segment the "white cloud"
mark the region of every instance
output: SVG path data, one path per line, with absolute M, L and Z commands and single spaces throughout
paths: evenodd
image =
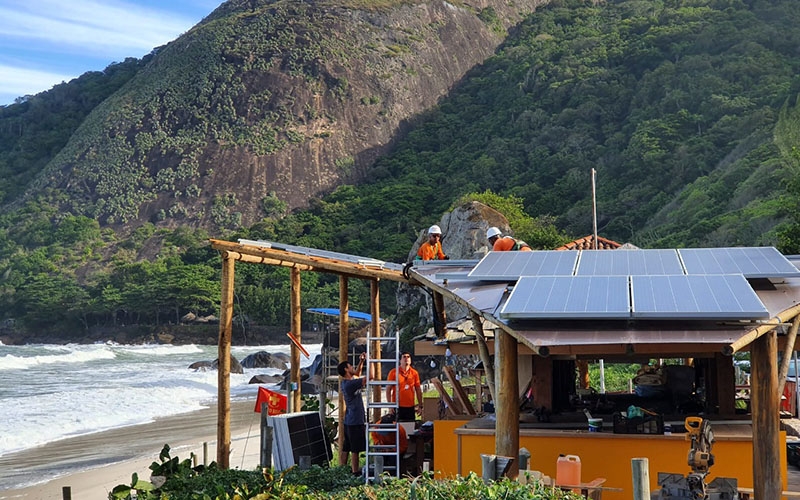
M 156 47 L 168 43 L 187 31 L 215 8 L 222 0 L 174 0 L 163 2 L 154 0 L 3 0 L 0 4 L 0 105 L 10 103 L 18 96 L 37 93 L 89 71 L 101 70 L 114 61 L 121 61 L 128 57 L 142 57 Z
M 35 2 L 21 2 L 14 0 L 10 4 L 5 2 L 0 9 L 0 37 L 21 39 L 25 41 L 50 45 L 60 51 L 79 49 L 93 54 L 119 57 L 120 52 L 128 56 L 140 57 L 155 47 L 171 41 L 198 21 L 166 10 L 147 9 L 130 3 L 118 2 L 100 2 L 92 0 L 72 0 L 68 2 L 51 0 L 39 0 Z
M 31 88 L 48 89 L 62 82 L 72 80 L 73 76 L 52 73 L 44 71 L 32 70 L 23 68 L 0 65 L 0 88 L 3 94 L 12 95 L 11 99 L 27 94 Z

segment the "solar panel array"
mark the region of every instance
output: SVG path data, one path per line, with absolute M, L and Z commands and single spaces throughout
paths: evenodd
M 470 279 L 517 282 L 499 314 L 504 319 L 572 318 L 577 319 L 658 319 L 750 320 L 768 318 L 769 312 L 748 282 L 747 278 L 775 278 L 800 277 L 800 271 L 774 247 L 745 247 L 740 248 L 656 250 L 490 252 L 469 274 Z M 568 254 L 562 258 L 554 254 Z
M 545 276 L 523 277 L 519 279 L 500 313 L 502 319 L 553 319 L 562 318 L 585 319 L 681 319 L 738 320 L 769 318 L 769 313 L 742 275 L 657 275 L 651 276 Z

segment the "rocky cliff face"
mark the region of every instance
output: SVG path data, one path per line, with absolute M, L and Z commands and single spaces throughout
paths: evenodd
M 483 0 L 467 3 L 437 1 L 403 2 L 372 10 L 325 2 L 230 0 L 184 35 L 157 51 L 150 64 L 127 85 L 97 108 L 34 185 L 32 193 L 50 187 L 63 194 L 60 208 L 94 217 L 106 224 L 123 226 L 149 220 L 167 225 L 178 223 L 213 229 L 246 225 L 284 210 L 306 205 L 308 200 L 343 183 L 369 178 L 374 160 L 387 151 L 414 117 L 433 106 L 472 68 L 493 53 L 508 29 L 544 1 L 538 0 Z
M 485 236 L 488 228 L 494 226 L 499 228 L 505 234 L 510 232 L 508 221 L 501 213 L 481 203 L 473 201 L 463 205 L 444 215 L 438 224 L 443 231 L 443 251 L 451 259 L 479 260 L 490 250 Z M 432 301 L 430 296 L 418 287 L 400 284 L 397 293 L 397 306 L 399 313 L 418 310 L 416 323 L 406 318 L 403 327 L 418 332 L 424 332 L 433 325 Z M 445 311 L 448 322 L 469 319 L 467 308 L 448 300 Z M 413 260 L 420 245 L 427 240 L 427 229 L 420 233 L 408 256 L 409 261 Z

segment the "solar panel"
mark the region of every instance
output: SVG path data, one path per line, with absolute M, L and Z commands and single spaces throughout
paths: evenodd
M 660 276 L 631 276 L 632 304 L 632 317 L 652 319 L 753 319 L 770 317 L 768 312 L 742 274 L 735 275 L 682 275 Z
M 637 275 L 661 275 L 680 274 L 684 273 L 678 254 L 674 249 L 618 250 L 610 251 L 581 251 L 577 269 L 575 274 L 591 276 L 596 275 L 620 276 Z
M 383 261 L 376 259 L 337 252 L 318 249 L 262 240 L 255 240 L 239 239 L 238 242 L 243 245 L 247 245 L 284 251 L 307 256 L 326 258 L 348 262 L 368 267 L 374 267 L 399 271 L 403 269 L 403 265 Z
M 678 251 L 686 269 L 687 274 L 742 274 L 747 278 L 768 278 L 800 276 L 800 271 L 784 256 L 775 247 L 733 247 L 731 248 L 711 248 L 679 249 Z
M 586 319 L 598 318 L 617 319 L 630 317 L 628 276 L 536 276 L 520 278 L 498 316 L 505 319 L 575 318 Z
M 515 281 L 522 276 L 540 276 L 572 275 L 579 252 L 561 251 L 534 251 L 528 252 L 510 251 L 508 252 L 489 252 L 473 269 L 469 274 L 470 278 L 489 281 Z

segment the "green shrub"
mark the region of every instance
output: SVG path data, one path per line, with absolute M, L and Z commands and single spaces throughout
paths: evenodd
M 347 466 L 326 467 L 314 466 L 304 471 L 293 466 L 277 475 L 270 469 L 247 471 L 237 469 L 221 470 L 213 463 L 207 467 L 192 467 L 190 458 L 182 461 L 169 455 L 169 446 L 165 444 L 158 461 L 150 466 L 154 476 L 166 477 L 165 481 L 157 487 L 158 482 L 150 483 L 142 481 L 134 473 L 131 485 L 118 485 L 109 495 L 109 500 L 210 500 L 324 499 L 405 500 L 474 500 L 482 499 L 529 500 L 568 500 L 581 498 L 575 494 L 553 489 L 540 483 L 524 485 L 508 479 L 487 483 L 475 474 L 443 480 L 434 479 L 431 473 L 425 473 L 420 477 L 399 479 L 387 477 L 373 484 L 364 484 L 363 478 L 353 476 Z

